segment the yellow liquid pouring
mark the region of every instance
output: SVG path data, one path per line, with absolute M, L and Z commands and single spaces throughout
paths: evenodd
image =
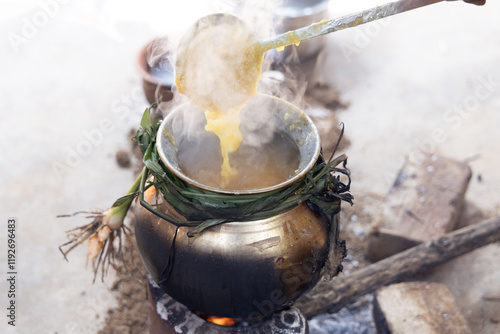
M 242 138 L 239 128 L 240 123 L 239 112 L 248 100 L 257 93 L 257 84 L 260 76 L 264 53 L 270 49 L 270 44 L 266 45 L 257 42 L 244 24 L 238 24 L 233 21 L 221 22 L 214 25 L 199 25 L 195 34 L 190 35 L 189 43 L 185 45 L 180 53 L 182 57 L 177 60 L 175 75 L 176 85 L 179 92 L 187 96 L 191 103 L 198 106 L 204 110 L 207 121 L 206 130 L 214 133 L 220 138 L 222 162 L 219 188 L 227 188 L 230 184 L 232 179 L 238 177 L 238 169 L 231 166 L 230 161 L 230 154 L 236 151 L 240 145 Z M 279 43 L 271 45 L 282 49 L 285 45 L 300 44 L 300 39 L 296 34 L 292 33 L 280 39 Z
M 300 162 L 300 155 L 298 147 L 288 135 L 275 132 L 266 145 L 253 146 L 245 137 L 237 150 L 229 155 L 232 168 L 238 171 L 238 177 L 232 177 L 224 188 L 228 190 L 248 190 L 261 189 L 279 184 L 294 176 Z M 213 142 L 208 144 L 208 136 L 204 134 L 197 138 L 190 137 L 190 140 L 180 145 L 184 152 L 178 155 L 178 164 L 186 176 L 207 186 L 218 188 L 221 182 L 221 177 L 219 159 L 214 159 L 210 153 L 214 150 Z M 195 153 L 197 158 L 192 158 Z
M 261 66 L 263 60 L 264 52 L 257 43 L 253 42 L 253 36 L 243 27 L 233 24 L 221 24 L 223 25 L 208 26 L 198 32 L 190 41 L 183 53 L 184 59 L 178 61 L 176 68 L 176 85 L 179 92 L 185 94 L 191 102 L 204 110 L 207 121 L 206 130 L 214 133 L 219 137 L 220 141 L 223 160 L 219 187 L 226 188 L 232 179 L 238 176 L 238 171 L 230 166 L 229 154 L 235 152 L 240 145 L 242 138 L 239 128 L 240 123 L 239 112 L 248 100 L 257 93 L 257 83 L 260 78 Z

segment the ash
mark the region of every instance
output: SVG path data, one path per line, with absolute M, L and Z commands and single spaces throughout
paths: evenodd
M 376 328 L 373 318 L 372 307 L 373 295 L 366 295 L 357 302 L 342 309 L 338 312 L 334 314 L 321 314 L 309 320 L 309 334 L 376 334 Z

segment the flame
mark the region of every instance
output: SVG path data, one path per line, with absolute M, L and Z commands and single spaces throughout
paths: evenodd
M 207 316 L 206 319 L 208 321 L 215 324 L 222 326 L 226 326 L 228 327 L 233 326 L 241 319 L 236 319 L 224 317 L 211 316 Z

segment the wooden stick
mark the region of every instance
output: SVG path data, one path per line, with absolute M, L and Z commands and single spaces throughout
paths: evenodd
M 323 282 L 295 304 L 304 314 L 308 318 L 325 312 L 334 313 L 365 294 L 373 292 L 380 287 L 400 281 L 430 267 L 443 263 L 488 244 L 500 241 L 500 217 L 486 220 L 480 223 L 457 230 L 419 245 L 363 268 L 347 276 L 334 278 L 331 282 Z

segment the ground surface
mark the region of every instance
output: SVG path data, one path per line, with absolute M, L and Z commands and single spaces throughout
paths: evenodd
M 166 2 L 148 1 L 78 1 L 0 1 L 0 115 L 1 185 L 1 228 L 5 230 L 7 217 L 18 218 L 17 327 L 8 326 L 3 315 L 0 327 L 1 333 L 95 333 L 104 327 L 107 310 L 118 305 L 113 274 L 103 283 L 91 284 L 92 272 L 84 270 L 85 254 L 83 248 L 71 254 L 69 263 L 64 262 L 57 248 L 65 239 L 64 230 L 82 224 L 84 219 L 56 219 L 55 215 L 89 209 L 106 209 L 133 181 L 133 169 L 122 169 L 115 162 L 115 151 L 128 147 L 128 131 L 138 120 L 147 103 L 141 95 L 140 80 L 133 66 L 136 53 L 143 44 L 161 33 L 169 33 L 185 11 Z M 346 133 L 352 144 L 346 151 L 354 180 L 352 191 L 356 198 L 356 206 L 344 213 L 344 234 L 353 237 L 352 249 L 363 247 L 361 240 L 373 215 L 406 156 L 418 157 L 419 151 L 426 150 L 458 159 L 476 158 L 471 163 L 474 173 L 467 196 L 468 208 L 485 216 L 500 215 L 500 161 L 498 153 L 500 141 L 500 45 L 499 2 L 489 0 L 485 7 L 475 7 L 458 2 L 438 4 L 384 21 L 337 33 L 327 38 L 327 47 L 316 73 L 323 81 L 335 86 L 349 106 L 337 115 L 346 125 Z M 475 333 L 496 333 L 500 330 L 493 320 L 500 312 L 499 301 L 484 301 L 484 293 L 500 295 L 499 245 L 491 245 L 450 263 L 435 271 L 430 278 L 449 283 Z M 334 0 L 331 17 L 380 4 L 372 0 L 351 2 Z M 6 255 L 6 233 L 0 232 L 0 299 L 3 306 L 7 303 L 5 271 Z M 364 259 L 352 257 L 346 263 L 347 271 L 355 270 Z M 199 16 L 200 7 L 191 5 L 186 23 Z M 50 8 L 40 3 L 58 3 Z

